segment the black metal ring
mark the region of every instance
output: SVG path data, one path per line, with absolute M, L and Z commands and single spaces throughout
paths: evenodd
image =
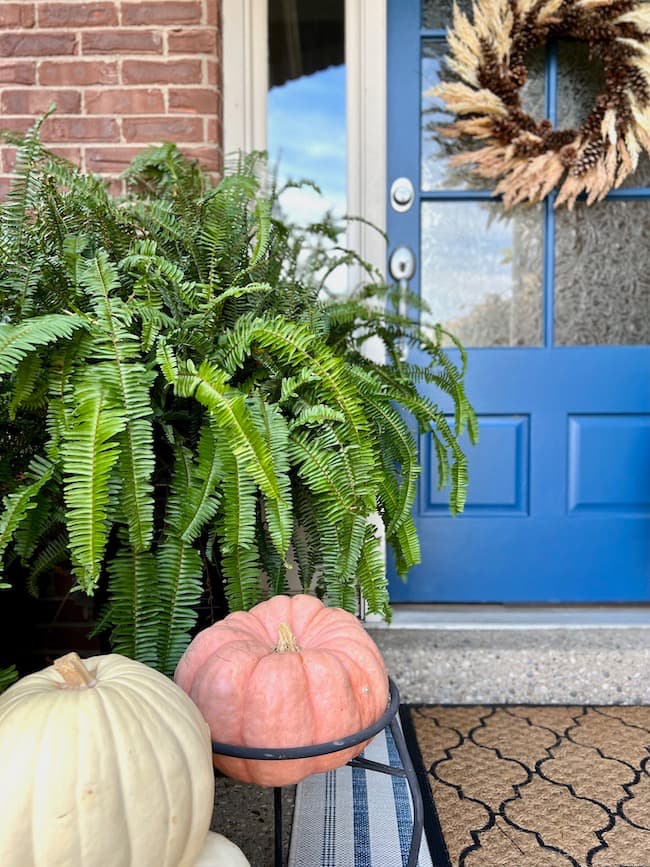
M 394 718 L 399 708 L 400 698 L 398 689 L 393 680 L 388 677 L 390 700 L 386 711 L 371 725 L 348 736 L 328 742 L 307 746 L 280 748 L 246 747 L 212 741 L 212 753 L 231 757 L 261 760 L 282 760 L 308 758 L 340 751 L 356 745 L 371 738 L 385 728 L 388 723 Z

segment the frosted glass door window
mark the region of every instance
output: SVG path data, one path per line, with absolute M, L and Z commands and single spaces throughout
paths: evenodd
M 431 319 L 442 324 L 468 346 L 532 346 L 541 344 L 542 213 L 540 208 L 520 209 L 506 216 L 498 203 L 481 201 L 473 202 L 424 202 L 422 206 L 421 295 L 431 310 Z
M 647 265 L 648 242 L 650 238 L 650 209 L 648 200 L 608 201 L 594 208 L 578 203 L 573 212 L 563 211 L 556 215 L 555 328 L 555 342 L 559 345 L 625 345 L 650 343 L 650 271 Z

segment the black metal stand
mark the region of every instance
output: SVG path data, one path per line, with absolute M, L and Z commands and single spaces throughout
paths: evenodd
M 386 727 L 390 728 L 402 765 L 398 768 L 361 758 L 352 759 L 347 765 L 372 771 L 406 778 L 411 794 L 413 806 L 413 829 L 407 867 L 417 867 L 423 829 L 423 805 L 416 774 L 397 717 L 400 700 L 399 692 L 393 680 L 389 678 L 390 698 L 389 705 L 383 715 L 371 726 L 339 740 L 310 746 L 274 749 L 241 747 L 213 741 L 212 748 L 214 753 L 233 757 L 260 760 L 278 760 L 307 758 L 341 751 L 370 739 Z M 274 787 L 274 833 L 275 867 L 282 867 L 284 860 L 282 837 L 282 810 L 281 787 Z

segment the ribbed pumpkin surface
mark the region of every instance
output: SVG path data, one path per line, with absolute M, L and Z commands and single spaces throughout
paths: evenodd
M 0 866 L 5 867 L 192 867 L 202 849 L 213 811 L 214 785 L 209 733 L 195 706 L 169 679 L 143 665 L 115 654 L 83 661 L 97 682 L 91 689 L 58 689 L 62 677 L 52 668 L 25 677 L 0 697 Z
M 312 745 L 345 737 L 374 723 L 386 709 L 388 698 L 388 678 L 379 650 L 355 617 L 339 608 L 327 608 L 313 596 L 276 596 L 246 612 L 235 612 L 197 635 L 179 662 L 174 679 L 196 703 L 210 726 L 212 740 L 235 745 L 276 748 Z M 214 764 L 224 773 L 242 781 L 274 786 L 294 783 L 312 774 L 338 767 L 362 751 L 364 743 L 353 748 L 321 757 L 282 761 L 259 761 L 214 755 Z M 281 638 L 289 634 L 296 638 L 293 647 Z

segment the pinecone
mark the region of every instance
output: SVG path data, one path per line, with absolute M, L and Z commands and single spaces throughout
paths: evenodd
M 573 176 L 579 177 L 592 169 L 603 156 L 603 143 L 599 141 L 597 142 L 590 142 L 585 148 L 574 163 L 570 173 Z
M 650 101 L 650 89 L 644 75 L 639 67 L 626 67 L 625 80 L 626 89 L 632 91 L 643 108 Z
M 559 157 L 562 165 L 568 168 L 572 166 L 575 162 L 577 157 L 577 151 L 575 147 L 571 145 L 566 145 L 559 150 Z

